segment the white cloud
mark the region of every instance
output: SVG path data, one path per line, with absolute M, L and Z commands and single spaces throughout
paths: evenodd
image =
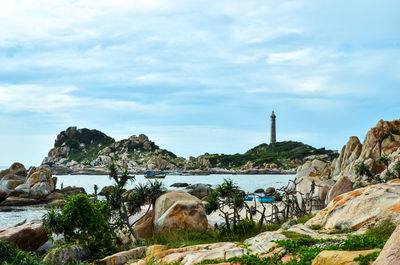
M 312 52 L 311 49 L 307 48 L 307 49 L 296 50 L 294 51 L 282 53 L 273 53 L 269 54 L 267 60 L 269 64 L 273 64 L 292 63 L 296 63 L 305 64 L 310 61 L 310 57 Z

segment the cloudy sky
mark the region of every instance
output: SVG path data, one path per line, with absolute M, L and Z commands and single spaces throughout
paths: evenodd
M 381 119 L 388 120 L 399 118 L 400 106 L 400 1 L 396 0 L 291 0 L 240 0 L 201 1 L 196 0 L 0 0 L 0 165 L 8 165 L 17 160 L 28 165 L 38 165 L 51 147 L 57 134 L 70 126 L 96 128 L 117 139 L 144 133 L 160 146 L 185 157 L 206 153 L 230 153 L 243 152 L 256 145 L 269 141 L 269 115 L 273 109 L 277 114 L 277 141 L 290 140 L 301 141 L 314 146 L 340 149 L 352 134 L 364 139 L 365 133 Z

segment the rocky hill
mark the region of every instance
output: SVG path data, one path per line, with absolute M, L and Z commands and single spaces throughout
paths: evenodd
M 262 144 L 253 148 L 242 154 L 227 155 L 223 154 L 206 154 L 196 157 L 191 157 L 187 160 L 181 157 L 177 157 L 174 153 L 160 148 L 144 134 L 134 135 L 125 140 L 117 141 L 98 130 L 80 129 L 70 127 L 60 133 L 56 138 L 54 146 L 49 152 L 47 157 L 43 160 L 42 165 L 48 167 L 56 174 L 107 174 L 106 166 L 113 160 L 118 164 L 125 167 L 131 172 L 140 173 L 150 169 L 170 171 L 186 171 L 192 174 L 219 173 L 247 173 L 252 174 L 263 173 L 271 174 L 292 173 L 296 167 L 309 160 L 318 159 L 328 162 L 339 155 L 335 151 L 315 148 L 299 142 L 288 141 L 275 143 L 271 145 Z
M 249 150 L 243 154 L 235 154 L 231 155 L 221 154 L 206 154 L 202 155 L 197 158 L 190 157 L 190 167 L 203 169 L 208 168 L 243 169 L 270 169 L 279 168 L 288 169 L 295 168 L 302 164 L 308 160 L 319 159 L 326 162 L 331 161 L 338 156 L 338 152 L 331 150 L 327 150 L 323 148 L 318 149 L 300 142 L 290 141 L 285 141 L 272 144 L 261 144 Z
M 87 174 L 101 174 L 106 173 L 106 167 L 113 159 L 118 164 L 127 168 L 131 171 L 144 171 L 150 169 L 175 170 L 184 166 L 185 158 L 179 158 L 174 154 L 164 149 L 160 149 L 154 142 L 150 141 L 146 135 L 142 134 L 138 136 L 134 135 L 126 139 L 120 141 L 116 141 L 112 138 L 97 130 L 81 129 L 74 127 L 70 127 L 66 130 L 61 132 L 57 137 L 53 148 L 49 152 L 47 157 L 43 160 L 42 165 L 48 166 L 57 174 L 73 173 L 78 174 L 82 173 Z

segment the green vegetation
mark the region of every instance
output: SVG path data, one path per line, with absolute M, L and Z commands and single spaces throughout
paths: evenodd
M 387 220 L 385 221 L 371 229 L 370 229 L 363 235 L 352 236 L 345 240 L 321 239 L 316 239 L 303 235 L 291 232 L 284 233 L 290 240 L 280 240 L 276 241 L 278 247 L 282 247 L 287 250 L 285 253 L 277 254 L 271 257 L 265 258 L 260 257 L 257 255 L 245 255 L 241 257 L 235 257 L 228 259 L 223 259 L 205 260 L 202 262 L 196 264 L 216 264 L 226 262 L 236 262 L 240 264 L 269 265 L 281 265 L 285 264 L 292 265 L 311 265 L 312 262 L 317 255 L 324 250 L 338 250 L 353 251 L 374 249 L 378 248 L 382 249 L 387 240 L 393 232 L 396 225 Z M 357 261 L 362 265 L 370 264 L 370 262 L 376 259 L 380 252 L 375 252 L 364 256 L 361 255 L 354 260 Z M 283 263 L 280 259 L 286 254 L 290 254 L 298 258 Z
M 125 196 L 124 195 L 128 181 L 134 181 L 133 177 L 129 176 L 127 169 L 123 169 L 116 166 L 113 162 L 108 167 L 110 172 L 109 177 L 115 181 L 115 185 L 111 186 L 109 195 L 107 196 L 107 200 L 110 206 L 112 223 L 110 222 L 113 231 L 120 231 L 125 232 L 126 228 L 134 237 L 138 241 L 140 241 L 133 228 L 134 224 L 141 220 L 150 210 L 152 206 L 154 208 L 157 198 L 162 195 L 165 191 L 163 184 L 159 181 L 149 182 L 149 184 L 143 185 L 138 185 Z M 141 207 L 147 203 L 149 203 L 149 206 L 145 214 L 139 218 L 133 223 L 129 221 L 130 217 L 141 212 Z
M 327 158 L 321 160 L 331 161 L 338 156 L 337 152 L 323 148 L 318 149 L 300 142 L 290 141 L 285 141 L 283 142 L 278 142 L 274 144 L 262 144 L 255 147 L 242 154 L 234 154 L 230 155 L 222 154 L 207 154 L 200 156 L 203 158 L 208 159 L 212 167 L 233 168 L 239 168 L 245 165 L 248 161 L 252 162 L 254 166 L 262 166 L 266 163 L 273 163 L 286 168 L 294 168 L 303 163 L 305 157 L 313 155 Z M 291 161 L 296 159 L 300 162 L 292 164 Z
M 77 243 L 91 252 L 96 257 L 103 257 L 111 253 L 115 250 L 113 242 L 113 235 L 109 227 L 108 220 L 110 212 L 107 203 L 93 200 L 84 194 L 77 194 L 69 197 L 66 201 L 64 206 L 61 210 L 54 208 L 48 211 L 45 215 L 43 221 L 46 228 L 52 233 L 59 235 L 63 235 L 65 243 Z
M 303 224 L 305 223 L 316 215 L 315 213 L 311 214 L 310 214 L 302 216 L 297 219 L 297 223 L 299 224 Z
M 359 265 L 369 265 L 375 260 L 376 260 L 380 253 L 381 252 L 377 251 L 366 255 L 359 255 L 356 259 L 355 257 L 354 261 L 358 261 Z
M 43 262 L 40 258 L 35 255 L 28 252 L 22 251 L 18 249 L 9 243 L 8 243 L 4 241 L 0 240 L 0 265 L 9 265 L 13 264 L 17 265 L 43 265 L 47 264 Z
M 372 179 L 373 177 L 373 175 L 369 166 L 364 163 L 366 162 L 362 161 L 360 161 L 356 163 L 355 170 L 356 175 L 361 176 L 359 177 L 365 176 L 369 179 Z

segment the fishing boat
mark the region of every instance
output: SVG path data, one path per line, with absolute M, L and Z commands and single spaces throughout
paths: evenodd
M 166 177 L 166 173 L 162 172 L 151 171 L 147 171 L 147 173 L 146 171 L 144 177 L 148 179 L 164 179 Z
M 263 196 L 265 197 L 259 197 L 257 198 L 260 203 L 266 203 L 275 201 L 275 198 L 273 197 L 267 196 Z

